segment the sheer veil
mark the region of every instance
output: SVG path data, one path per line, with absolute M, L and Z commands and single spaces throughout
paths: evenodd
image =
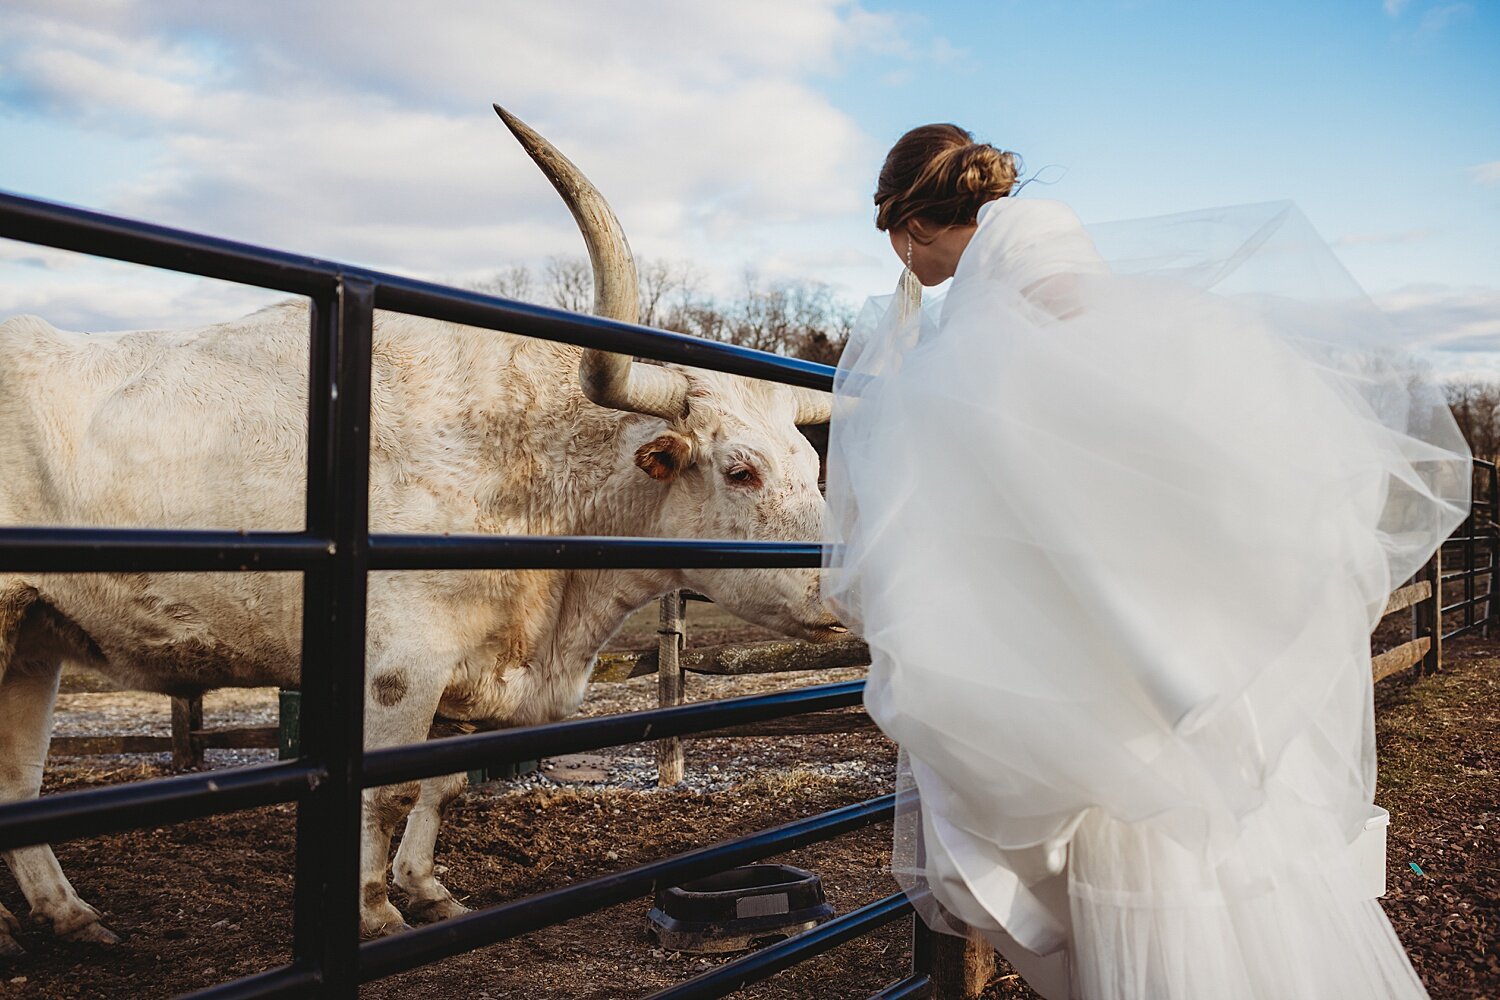
M 888 298 L 868 302 L 838 369 L 829 456 L 830 545 L 825 556 L 824 595 L 872 647 L 867 709 L 903 750 L 903 781 L 920 790 L 920 806 L 898 818 L 894 869 L 936 928 L 957 919 L 1028 955 L 1067 954 L 1075 993 L 1089 998 L 1425 996 L 1376 902 L 1364 898 L 1348 847 L 1370 816 L 1375 775 L 1369 634 L 1391 590 L 1415 572 L 1467 512 L 1470 457 L 1442 395 L 1304 217 L 1290 204 L 1252 205 L 1085 228 L 1059 202 L 1005 199 L 987 204 L 946 297 L 903 319 Z

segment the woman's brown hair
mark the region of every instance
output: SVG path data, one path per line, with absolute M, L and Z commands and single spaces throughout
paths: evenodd
M 987 144 L 974 142 L 971 133 L 953 124 L 932 124 L 914 128 L 901 137 L 891 149 L 880 172 L 874 200 L 877 207 L 876 224 L 881 232 L 900 227 L 915 217 L 938 226 L 974 223 L 981 204 L 1008 195 L 1015 186 L 1018 165 L 1016 156 Z

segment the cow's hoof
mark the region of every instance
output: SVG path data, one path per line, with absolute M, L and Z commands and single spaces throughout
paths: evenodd
M 458 916 L 471 912 L 469 908 L 458 902 L 450 896 L 437 899 L 419 901 L 411 899 L 406 908 L 414 921 L 421 923 L 432 923 Z
M 0 933 L 0 959 L 10 959 L 23 957 L 26 953 L 14 937 L 7 933 Z
M 387 936 L 409 930 L 410 926 L 404 920 L 400 912 L 386 899 L 382 899 L 378 905 L 371 905 L 361 911 L 360 932 L 362 938 L 367 940 Z
M 8 909 L 0 904 L 0 937 L 10 937 L 22 932 L 23 926 L 18 918 Z
M 384 923 L 361 926 L 361 938 L 365 940 L 371 940 L 411 930 L 411 926 L 401 919 L 398 919 Z
M 101 923 L 93 922 L 61 935 L 64 940 L 77 943 L 87 943 L 108 946 L 119 944 L 120 938 Z

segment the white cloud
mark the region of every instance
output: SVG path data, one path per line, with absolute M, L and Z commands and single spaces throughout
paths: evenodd
M 363 4 L 355 18 L 344 5 L 279 2 L 207 7 L 186 0 L 16 1 L 0 14 L 0 89 L 19 112 L 158 146 L 151 170 L 117 178 L 89 207 L 256 243 L 430 277 L 580 250 L 569 214 L 488 108 L 497 99 L 542 131 L 589 173 L 615 206 L 639 254 L 697 260 L 710 274 L 737 275 L 746 263 L 792 249 L 825 256 L 851 240 L 853 223 L 865 224 L 867 191 L 881 150 L 815 86 L 855 49 L 887 52 L 902 33 L 891 19 L 846 0 L 774 0 L 752 6 L 670 0 L 646 4 L 457 3 L 428 8 L 387 0 Z
M 1387 315 L 1404 344 L 1432 360 L 1437 369 L 1472 370 L 1489 364 L 1489 359 L 1500 356 L 1500 288 L 1480 286 L 1412 285 L 1374 299 Z M 1490 373 L 1500 378 L 1500 367 Z
M 1384 0 L 1383 8 L 1386 14 L 1393 17 L 1399 16 L 1402 11 L 1408 4 L 1410 0 Z
M 0 240 L 0 319 L 33 313 L 62 329 L 94 332 L 164 326 L 192 327 L 229 319 L 288 297 L 283 293 L 204 279 Z
M 1500 160 L 1499 160 L 1473 166 L 1467 169 L 1473 181 L 1482 185 L 1500 185 Z

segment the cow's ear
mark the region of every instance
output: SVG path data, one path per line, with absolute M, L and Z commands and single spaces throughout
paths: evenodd
M 691 456 L 691 444 L 688 439 L 676 433 L 668 432 L 641 446 L 635 453 L 635 464 L 654 479 L 668 482 L 690 463 Z

